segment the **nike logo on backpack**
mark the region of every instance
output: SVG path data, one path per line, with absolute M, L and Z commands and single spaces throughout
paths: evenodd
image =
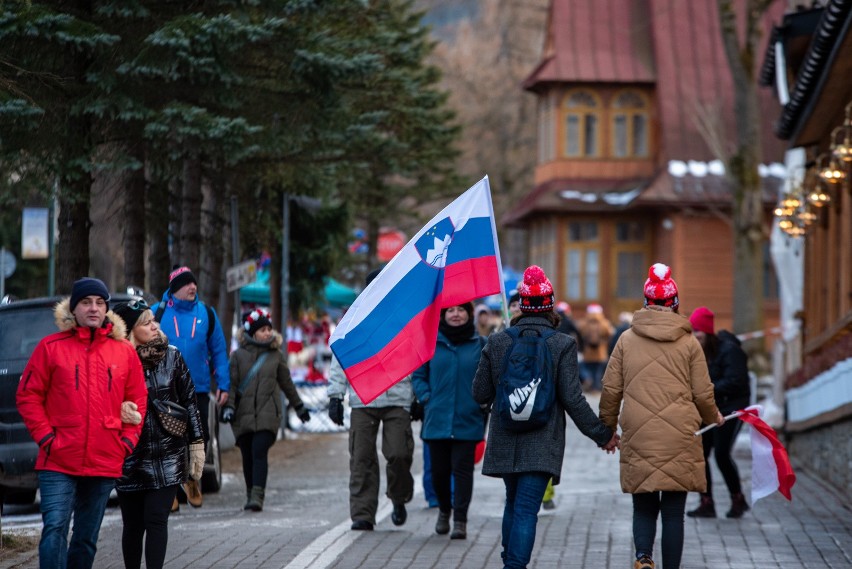
M 515 389 L 509 397 L 510 409 L 510 414 L 513 421 L 524 421 L 528 420 L 533 410 L 538 387 L 542 378 L 536 378 L 526 385 Z

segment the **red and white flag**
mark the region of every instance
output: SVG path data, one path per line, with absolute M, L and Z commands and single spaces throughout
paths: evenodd
M 774 429 L 760 418 L 762 406 L 754 405 L 739 411 L 739 419 L 751 425 L 752 475 L 751 496 L 752 503 L 777 491 L 791 501 L 791 489 L 795 483 L 796 479 L 786 450 L 779 440 Z

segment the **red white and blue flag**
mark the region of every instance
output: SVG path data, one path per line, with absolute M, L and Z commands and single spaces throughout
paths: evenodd
M 488 178 L 485 177 L 445 208 L 417 233 L 358 297 L 339 323 L 330 339 L 330 346 L 355 391 L 364 403 L 368 403 L 434 356 L 441 309 L 501 292 L 500 258 Z

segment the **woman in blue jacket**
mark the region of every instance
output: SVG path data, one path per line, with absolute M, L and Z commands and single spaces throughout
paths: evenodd
M 434 530 L 439 534 L 450 534 L 449 515 L 453 514 L 453 528 L 450 539 L 466 539 L 467 511 L 472 497 L 475 446 L 484 436 L 485 419 L 471 392 L 472 381 L 478 367 L 483 341 L 476 331 L 473 319 L 473 304 L 467 303 L 442 310 L 435 353 L 432 359 L 413 373 L 413 385 L 417 399 L 424 407 L 424 418 L 421 436 L 430 450 L 433 486 L 439 502 L 439 516 Z M 451 491 L 451 479 L 455 481 Z

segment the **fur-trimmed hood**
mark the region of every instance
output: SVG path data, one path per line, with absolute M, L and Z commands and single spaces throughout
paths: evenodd
M 61 331 L 68 331 L 78 327 L 76 320 L 73 313 L 70 308 L 70 297 L 64 299 L 56 304 L 54 308 L 54 317 L 57 328 Z M 123 340 L 126 338 L 126 326 L 123 320 L 109 309 L 106 314 L 106 318 L 103 326 L 108 328 L 107 332 L 107 336 L 114 339 Z
M 243 327 L 239 327 L 237 334 L 238 343 L 242 347 L 246 347 L 252 345 L 258 346 L 258 345 Z M 276 350 L 280 349 L 283 345 L 283 336 L 277 331 L 273 330 L 273 337 L 271 342 L 269 345 L 270 348 Z

